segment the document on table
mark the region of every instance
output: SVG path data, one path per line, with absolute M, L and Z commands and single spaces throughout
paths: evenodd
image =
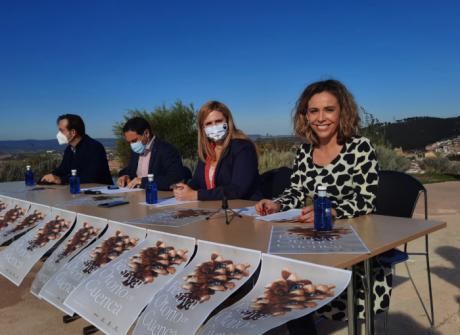
M 259 216 L 256 211 L 255 206 L 248 206 L 250 207 L 246 207 L 235 209 L 235 212 L 242 215 L 255 217 Z
M 143 191 L 143 189 L 141 188 L 133 188 L 121 187 L 117 189 L 108 189 L 107 186 L 103 186 L 99 187 L 85 188 L 81 189 L 82 194 L 85 191 L 98 191 L 102 193 L 103 194 L 115 194 L 132 192 Z
M 276 213 L 263 216 L 257 216 L 256 218 L 257 220 L 268 221 L 295 221 L 301 214 L 302 209 L 292 209 L 290 210 Z
M 299 254 L 322 253 L 368 253 L 370 251 L 350 224 L 334 224 L 332 231 L 315 231 L 311 225 L 295 225 L 283 224 L 274 226 L 273 225 L 271 233 L 268 252 L 272 254 Z
M 197 201 L 199 200 L 183 201 L 181 201 L 177 200 L 173 197 L 169 198 L 165 198 L 159 199 L 157 204 L 147 204 L 146 202 L 142 202 L 139 204 L 144 205 L 156 207 L 162 207 L 179 205 L 198 202 Z

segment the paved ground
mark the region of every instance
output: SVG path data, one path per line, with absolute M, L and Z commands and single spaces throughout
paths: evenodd
M 419 334 L 460 334 L 460 181 L 427 185 L 429 196 L 429 212 L 430 218 L 446 221 L 448 225 L 446 229 L 430 235 L 433 290 L 435 305 L 435 327 L 430 329 L 428 320 L 417 295 L 417 289 L 424 302 L 428 306 L 425 262 L 424 257 L 414 256 L 405 264 L 396 266 L 396 282 L 391 301 L 389 334 L 402 335 Z M 82 328 L 88 324 L 81 320 L 66 325 L 62 324 L 62 314 L 52 306 L 37 299 L 29 293 L 30 285 L 38 268 L 36 266 L 19 288 L 13 285 L 2 277 L 0 279 L 0 335 L 20 335 L 41 334 L 45 335 L 82 334 Z M 347 333 L 346 324 L 338 322 L 320 322 L 318 326 L 319 334 L 330 334 L 339 335 Z M 410 250 L 422 250 L 423 244 L 423 238 L 408 245 Z M 377 315 L 376 326 L 377 333 L 382 333 L 382 318 Z M 275 334 L 285 334 L 285 330 L 281 329 L 270 333 Z M 416 212 L 418 216 L 422 216 L 422 208 L 418 206 Z

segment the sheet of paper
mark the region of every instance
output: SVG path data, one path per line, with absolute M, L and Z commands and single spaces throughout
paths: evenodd
M 326 253 L 369 253 L 368 249 L 359 236 L 350 224 L 334 224 L 333 231 L 315 231 L 312 226 L 300 225 L 277 225 L 272 227 L 268 253 L 273 254 L 287 254 Z
M 231 295 L 248 280 L 256 270 L 260 262 L 261 253 L 257 251 L 202 241 L 198 241 L 197 252 L 190 264 L 186 267 L 171 281 L 158 292 L 140 317 L 133 333 L 135 335 L 168 334 L 184 335 L 195 334 L 195 332 L 206 319 L 211 312 Z
M 140 204 L 159 208 L 169 206 L 181 205 L 183 204 L 194 203 L 198 201 L 179 201 L 177 200 L 173 197 L 170 198 L 165 198 L 159 199 L 157 204 L 148 204 L 145 202 L 141 202 Z
M 197 334 L 204 335 L 255 335 L 262 334 L 289 321 L 311 313 L 333 300 L 344 291 L 348 284 L 351 276 L 351 272 L 330 267 L 322 266 L 310 263 L 297 261 L 271 255 L 263 254 L 261 271 L 256 284 L 249 293 L 236 303 L 224 309 L 212 317 L 200 330 Z
M 115 335 L 125 335 L 136 320 L 143 309 L 162 288 L 168 282 L 182 271 L 195 249 L 195 239 L 187 237 L 152 231 L 148 231 L 148 237 L 132 249 L 123 254 L 104 268 L 97 271 L 82 282 L 64 302 L 79 315 L 93 324 L 100 330 L 106 334 Z
M 132 192 L 144 191 L 144 189 L 140 188 L 133 188 L 121 187 L 117 189 L 108 189 L 107 186 L 100 186 L 102 187 L 97 187 L 87 188 L 81 189 L 82 194 L 85 191 L 90 190 L 95 191 L 99 191 L 103 194 L 116 194 Z
M 268 221 L 279 221 L 277 222 L 286 221 L 293 221 L 301 215 L 301 209 L 292 209 L 290 210 L 276 213 L 263 216 L 257 216 L 256 218 L 257 220 Z
M 248 206 L 250 207 L 246 207 L 235 209 L 235 212 L 242 215 L 255 217 L 259 216 L 256 211 L 255 206 Z
M 189 224 L 205 220 L 208 216 L 214 213 L 216 211 L 213 209 L 187 208 L 176 208 L 178 209 L 169 210 L 152 214 L 142 218 L 137 218 L 126 221 L 131 224 L 148 224 L 165 226 L 176 227 L 180 227 Z

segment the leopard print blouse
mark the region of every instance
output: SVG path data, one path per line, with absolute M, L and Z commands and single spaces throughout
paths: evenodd
M 319 166 L 313 163 L 313 147 L 309 144 L 302 144 L 297 152 L 291 177 L 291 185 L 274 201 L 280 203 L 282 211 L 294 208 L 305 207 L 306 197 L 315 198 L 317 185 L 327 185 L 327 194 L 337 212 L 337 218 L 349 218 L 374 212 L 378 178 L 378 164 L 374 150 L 369 140 L 364 137 L 354 137 L 344 145 L 340 153 L 332 162 L 325 166 Z

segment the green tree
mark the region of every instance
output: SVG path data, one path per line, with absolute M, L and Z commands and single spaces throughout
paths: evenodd
M 180 152 L 184 158 L 196 160 L 197 154 L 197 145 L 196 112 L 192 104 L 188 105 L 183 104 L 181 101 L 176 101 L 172 106 L 168 107 L 164 105 L 156 108 L 151 112 L 144 110 L 129 110 L 124 117 L 123 121 L 115 123 L 113 127 L 113 131 L 117 139 L 116 144 L 116 153 L 123 165 L 127 164 L 131 154 L 129 145 L 125 140 L 123 134 L 122 129 L 127 120 L 133 117 L 141 117 L 147 120 L 152 128 L 154 135 L 174 145 Z

